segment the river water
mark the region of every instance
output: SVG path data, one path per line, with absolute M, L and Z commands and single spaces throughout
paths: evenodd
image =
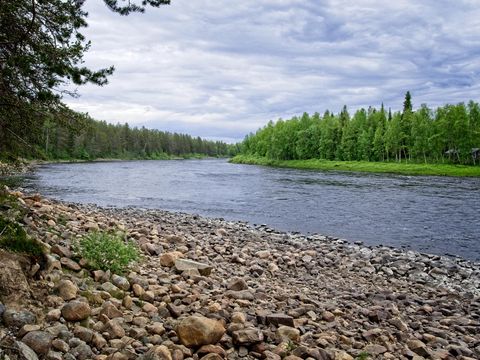
M 340 172 L 321 172 L 231 164 L 224 160 L 209 160 L 99 162 L 70 164 L 53 164 L 41 166 L 25 179 L 24 187 L 57 199 L 81 203 L 92 203 L 103 206 L 154 208 L 198 214 L 204 216 L 247 221 L 253 224 L 265 224 L 279 230 L 309 234 L 316 233 L 342 238 L 352 241 L 362 241 L 367 245 L 386 245 L 442 255 L 457 255 L 470 260 L 480 261 L 480 178 L 427 177 Z

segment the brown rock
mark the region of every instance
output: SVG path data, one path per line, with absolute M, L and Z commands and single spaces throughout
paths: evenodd
M 158 312 L 158 308 L 154 306 L 155 305 L 149 303 L 145 303 L 143 307 L 142 306 L 142 310 L 146 312 L 147 313 L 151 314 L 157 312 Z
M 378 355 L 385 353 L 388 349 L 385 347 L 381 345 L 377 344 L 370 344 L 366 346 L 365 347 L 363 350 L 368 353 L 375 356 Z
M 111 338 L 121 338 L 125 336 L 125 331 L 117 319 L 112 319 L 114 320 L 109 320 L 104 326 L 103 331 L 108 333 L 109 334 Z
M 254 299 L 255 298 L 253 293 L 249 290 L 242 290 L 238 291 L 228 290 L 225 294 L 227 297 L 239 300 L 244 300 L 253 301 Z
M 210 275 L 213 268 L 213 267 L 207 264 L 194 261 L 191 260 L 178 258 L 174 262 L 176 270 L 180 272 L 192 270 L 198 270 L 198 271 L 201 275 L 206 276 Z
M 228 282 L 227 287 L 228 290 L 238 291 L 242 290 L 246 290 L 248 289 L 248 285 L 246 283 L 244 279 L 240 278 L 234 278 Z
M 155 346 L 150 349 L 149 350 L 141 359 L 146 360 L 172 360 L 172 355 L 170 351 L 167 347 L 163 345 L 158 345 L 160 346 Z
M 117 308 L 114 304 L 109 301 L 107 301 L 103 303 L 99 314 L 107 316 L 110 319 L 121 317 L 123 316 L 123 313 L 119 310 Z
M 177 334 L 182 344 L 188 347 L 205 345 L 214 344 L 218 342 L 226 331 L 222 322 L 201 316 L 190 316 L 180 321 L 176 329 Z
M 61 257 L 71 258 L 72 257 L 72 253 L 70 249 L 66 247 L 56 244 L 51 247 L 51 252 L 60 256 Z
M 264 336 L 261 330 L 256 328 L 247 328 L 249 329 L 244 329 L 235 331 L 232 333 L 232 337 L 234 344 L 239 345 L 247 345 L 257 343 L 263 341 L 264 337 Z
M 300 332 L 299 330 L 292 327 L 286 326 L 281 326 L 277 329 L 276 334 L 279 339 L 280 339 L 288 341 L 289 340 L 296 342 L 300 341 Z
M 160 264 L 163 266 L 170 267 L 174 266 L 175 262 L 178 258 L 183 257 L 183 253 L 182 253 L 178 251 L 172 251 L 174 252 L 169 252 L 165 253 L 160 256 Z
M 66 257 L 62 257 L 60 260 L 61 265 L 73 271 L 75 271 L 77 272 L 81 270 L 81 266 L 76 262 L 71 259 Z
M 322 318 L 324 321 L 331 322 L 335 321 L 335 315 L 332 313 L 328 311 L 324 311 L 322 314 Z
M 56 287 L 56 290 L 58 294 L 63 300 L 68 301 L 76 298 L 78 290 L 78 287 L 70 280 L 61 280 Z
M 144 294 L 145 291 L 142 286 L 136 283 L 132 285 L 132 289 L 135 296 L 140 297 Z
M 222 360 L 225 358 L 215 353 L 211 353 L 202 357 L 200 360 Z
M 79 301 L 73 300 L 63 306 L 61 312 L 63 317 L 68 321 L 81 321 L 87 319 L 91 314 L 91 309 L 88 303 Z
M 17 336 L 20 337 L 21 337 L 30 332 L 35 331 L 41 330 L 41 326 L 40 325 L 26 324 L 18 331 Z
M 214 353 L 220 355 L 221 357 L 225 357 L 226 353 L 224 349 L 220 346 L 214 345 L 203 345 L 197 352 L 197 354 L 200 356 L 207 354 Z
M 266 316 L 266 320 L 267 324 L 276 326 L 281 325 L 289 326 L 290 327 L 294 327 L 294 321 L 293 317 L 283 314 L 270 314 Z
M 51 347 L 53 338 L 51 334 L 43 331 L 31 331 L 22 338 L 22 342 L 24 343 L 32 349 L 39 355 L 43 355 L 47 354 Z
M 430 355 L 427 349 L 425 344 L 421 341 L 416 339 L 411 339 L 413 340 L 408 340 L 407 343 L 408 348 L 417 354 L 423 357 L 430 357 Z
M 52 347 L 57 350 L 64 353 L 68 352 L 70 350 L 70 346 L 64 341 L 60 339 L 54 339 L 52 342 Z
M 61 310 L 59 309 L 53 309 L 48 312 L 45 319 L 47 320 L 45 321 L 57 321 L 60 319 L 61 315 Z

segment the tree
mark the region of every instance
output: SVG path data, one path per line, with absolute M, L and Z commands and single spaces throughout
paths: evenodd
M 411 95 L 409 91 L 407 91 L 405 95 L 405 99 L 403 105 L 403 114 L 408 111 L 412 112 L 413 109 L 411 99 Z
M 107 83 L 107 77 L 114 72 L 113 66 L 96 70 L 90 69 L 83 65 L 83 56 L 91 45 L 80 31 L 87 26 L 87 13 L 83 10 L 84 0 L 14 0 L 16 1 L 0 0 L 0 151 L 6 150 L 12 147 L 21 139 L 27 143 L 33 133 L 37 134 L 42 131 L 42 119 L 49 113 L 65 110 L 61 100 L 64 94 L 76 95 L 65 88 L 68 83 L 79 85 L 90 83 L 102 86 Z M 130 1 L 123 6 L 123 1 L 113 0 L 105 0 L 106 5 L 112 10 L 122 15 L 126 15 L 132 12 L 143 12 L 146 6 L 157 6 L 169 4 L 169 0 L 142 0 L 140 4 Z
M 166 5 L 170 4 L 170 0 L 143 0 L 138 4 L 134 1 L 129 0 L 127 4 L 123 5 L 119 5 L 119 0 L 104 0 L 105 4 L 113 11 L 118 13 L 122 15 L 127 15 L 133 12 L 144 12 L 147 5 L 154 7 L 159 7 L 162 5 Z

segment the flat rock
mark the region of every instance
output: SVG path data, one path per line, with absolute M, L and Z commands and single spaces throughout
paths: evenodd
M 60 260 L 61 265 L 73 271 L 75 271 L 77 272 L 81 270 L 81 266 L 76 262 L 71 259 L 66 257 L 62 257 Z
M 266 316 L 266 320 L 267 324 L 276 326 L 283 325 L 291 327 L 294 327 L 294 321 L 293 317 L 290 316 L 285 314 L 270 314 Z
M 213 268 L 213 267 L 207 264 L 194 261 L 186 259 L 184 259 L 178 258 L 180 259 L 176 259 L 174 264 L 177 271 L 181 272 L 191 270 L 198 270 L 198 271 L 201 275 L 206 276 L 210 275 Z
M 234 344 L 239 345 L 248 345 L 261 342 L 264 338 L 264 336 L 261 330 L 256 328 L 246 328 L 248 329 L 237 330 L 232 333 L 232 337 Z
M 235 299 L 240 300 L 246 300 L 253 301 L 254 299 L 255 298 L 253 293 L 249 290 L 244 290 L 236 291 L 230 290 L 225 293 L 225 296 Z

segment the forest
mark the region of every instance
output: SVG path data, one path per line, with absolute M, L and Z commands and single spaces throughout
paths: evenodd
M 348 161 L 431 163 L 450 163 L 476 165 L 480 160 L 480 108 L 478 103 L 471 101 L 466 104 L 446 105 L 432 109 L 423 103 L 418 110 L 413 110 L 410 92 L 406 92 L 403 110 L 393 113 L 382 105 L 380 109 L 372 107 L 357 110 L 351 117 L 345 105 L 338 115 L 327 111 L 322 116 L 318 113 L 311 115 L 305 113 L 301 116 L 286 120 L 271 121 L 264 127 L 245 137 L 241 147 L 241 153 L 276 160 L 295 160 L 318 159 Z
M 28 128 L 8 129 L 11 133 L 7 138 L 9 142 L 8 151 L 4 151 L 2 155 L 15 159 L 19 157 L 45 159 L 78 159 L 89 160 L 102 158 L 131 159 L 165 159 L 175 157 L 187 157 L 198 156 L 221 157 L 232 155 L 235 146 L 219 141 L 211 141 L 185 134 L 173 133 L 144 128 L 131 127 L 127 124 L 111 124 L 104 121 L 97 121 L 84 114 L 76 113 L 68 109 L 69 114 L 65 116 L 45 116 L 36 118 L 37 126 Z

